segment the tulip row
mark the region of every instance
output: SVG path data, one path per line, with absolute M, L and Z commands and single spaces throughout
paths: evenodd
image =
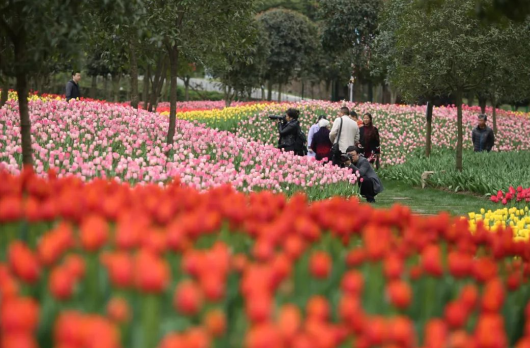
M 412 153 L 424 148 L 426 131 L 425 118 L 425 107 L 418 106 L 385 105 L 368 103 L 362 104 L 353 104 L 344 104 L 355 110 L 361 116 L 368 112 L 372 114 L 374 125 L 378 127 L 381 139 L 382 163 L 388 165 L 392 165 L 404 163 Z M 300 109 L 301 113 L 300 121 L 303 131 L 307 133 L 312 124 L 316 123 L 319 115 L 326 115 L 331 122 L 337 117 L 341 104 L 322 101 L 314 101 L 280 105 L 271 105 L 265 108 L 263 112 L 242 120 L 234 127 L 232 123 L 227 123 L 226 128 L 222 128 L 217 122 L 214 127 L 235 132 L 240 136 L 261 141 L 268 144 L 274 144 L 277 140 L 277 130 L 274 123 L 269 120 L 267 115 L 283 113 L 287 107 L 294 107 Z M 499 112 L 498 119 L 498 134 L 494 151 L 517 151 L 530 149 L 530 119 L 520 117 L 510 112 Z M 456 109 L 451 107 L 447 108 L 434 108 L 432 142 L 437 148 L 453 149 L 456 142 Z M 473 108 L 464 108 L 464 148 L 471 148 L 471 129 L 476 126 L 476 114 Z
M 279 192 L 294 192 L 301 189 L 306 190 L 311 199 L 330 197 L 336 194 L 351 195 L 356 194 L 356 176 L 348 170 L 322 164 L 278 150 L 271 146 L 248 140 L 228 132 L 219 131 L 183 120 L 177 120 L 174 145 L 166 146 L 168 122 L 167 117 L 115 104 L 72 101 L 68 103 L 56 100 L 48 101 L 35 100 L 29 103 L 32 126 L 34 160 L 37 173 L 44 175 L 49 168 L 55 168 L 59 176 L 78 175 L 85 180 L 100 177 L 108 177 L 132 183 L 155 182 L 161 185 L 173 176 L 178 175 L 184 183 L 200 189 L 204 189 L 230 183 L 239 190 L 246 192 L 267 189 Z M 0 167 L 15 173 L 19 172 L 21 157 L 18 105 L 11 100 L 0 112 Z
M 468 347 L 479 348 L 530 347 L 530 307 L 526 307 L 530 294 L 526 285 L 530 272 L 529 242 L 513 238 L 513 229 L 499 226 L 493 234 L 480 222 L 470 225 L 466 219 L 452 219 L 446 214 L 430 217 L 413 216 L 408 208 L 397 205 L 389 210 L 376 210 L 353 199 L 335 198 L 308 204 L 305 195 L 295 195 L 290 199 L 267 191 L 245 195 L 225 186 L 201 192 L 174 181 L 163 188 L 152 184 L 134 187 L 100 179 L 85 183 L 75 176 L 59 179 L 52 172 L 46 180 L 26 169 L 19 177 L 0 172 L 0 332 L 1 347 L 60 347 L 107 348 L 283 347 L 308 348 L 357 347 Z
M 472 212 L 468 214 L 469 218 L 471 231 L 475 231 L 478 224 L 482 224 L 487 229 L 491 231 L 495 231 L 500 227 L 505 228 L 510 227 L 513 231 L 515 241 L 516 240 L 528 241 L 530 238 L 530 216 L 529 207 L 527 206 L 523 209 L 519 209 L 515 207 L 499 209 L 495 211 L 488 210 L 487 213 L 484 208 L 478 213 Z
M 490 198 L 491 202 L 497 203 L 502 202 L 503 205 L 507 205 L 510 202 L 516 201 L 514 202 L 521 204 L 525 204 L 530 203 L 530 188 L 523 189 L 523 186 L 518 186 L 516 190 L 511 185 L 506 193 L 502 192 L 504 191 L 499 190 L 496 195 L 492 195 Z

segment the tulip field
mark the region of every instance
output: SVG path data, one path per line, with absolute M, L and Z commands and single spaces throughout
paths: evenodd
M 242 194 L 225 185 L 202 192 L 176 181 L 162 187 L 151 183 L 133 188 L 113 180 L 98 179 L 85 184 L 77 175 L 58 179 L 53 172 L 45 180 L 28 171 L 16 176 L 3 172 L 0 183 L 1 254 L 0 279 L 2 347 L 378 347 L 526 347 L 530 342 L 527 320 L 530 316 L 528 282 L 528 241 L 514 237 L 512 228 L 498 226 L 492 234 L 481 221 L 477 223 L 443 214 L 431 217 L 414 216 L 408 208 L 397 205 L 389 210 L 377 210 L 354 199 L 337 198 L 311 203 L 300 193 L 287 200 L 284 195 L 268 192 Z
M 409 348 L 530 348 L 530 184 L 520 170 L 530 148 L 530 119 L 524 114 L 499 112 L 498 146 L 491 160 L 482 155 L 471 159 L 469 134 L 478 110 L 465 108 L 465 145 L 470 167 L 488 164 L 475 182 L 472 175 L 458 177 L 463 183 L 469 178 L 468 191 L 492 193 L 488 201 L 500 204 L 497 210 L 464 211 L 461 217 L 442 212 L 432 216 L 415 215 L 408 207 L 398 204 L 383 210 L 359 201 L 356 173 L 276 150 L 276 124 L 267 118 L 292 106 L 300 109 L 302 129 L 306 132 L 321 113 L 333 120 L 342 104 L 317 101 L 292 104 L 244 103 L 225 108 L 219 102 L 180 103 L 174 146 L 165 145 L 168 120 L 164 103 L 154 113 L 110 103 L 87 100 L 66 102 L 55 96 L 31 96 L 29 104 L 32 127 L 34 167 L 21 169 L 20 133 L 16 95 L 12 95 L 0 112 L 0 347 L 13 348 Z M 402 169 L 409 164 L 416 170 L 427 170 L 418 163 L 424 142 L 424 107 L 351 103 L 358 113 L 371 112 L 382 136 L 382 176 L 415 183 L 413 173 Z M 455 146 L 454 108 L 435 108 L 433 144 L 443 157 Z M 490 186 L 479 185 L 503 155 L 513 166 L 503 178 L 489 174 Z M 437 166 L 431 183 L 448 188 L 449 175 Z

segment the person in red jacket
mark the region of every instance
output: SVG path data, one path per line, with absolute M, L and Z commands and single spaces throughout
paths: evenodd
M 325 119 L 321 119 L 318 123 L 320 129 L 314 134 L 312 139 L 311 148 L 315 154 L 315 159 L 319 161 L 325 159 L 330 160 L 331 153 L 332 143 L 329 138 L 330 131 L 328 126 L 330 125 L 329 121 Z

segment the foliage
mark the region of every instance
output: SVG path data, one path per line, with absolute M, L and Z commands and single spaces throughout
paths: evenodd
M 304 64 L 312 58 L 317 46 L 316 37 L 317 31 L 315 25 L 306 17 L 294 11 L 278 9 L 273 9 L 259 15 L 257 18 L 263 31 L 267 34 L 270 42 L 269 53 L 266 60 L 266 66 L 265 77 L 274 83 L 286 84 Z
M 262 0 L 256 4 L 257 12 L 264 12 L 276 8 L 281 8 L 295 11 L 300 13 L 306 16 L 312 20 L 317 20 L 318 5 L 318 1 L 314 0 Z
M 343 59 L 354 65 L 351 69 L 355 72 L 355 76 L 363 81 L 367 81 L 371 79 L 372 61 L 372 53 L 374 40 L 378 33 L 379 16 L 384 2 L 380 0 L 325 0 L 319 2 L 319 16 L 322 20 L 322 34 L 321 38 L 323 47 L 326 52 L 333 52 Z M 350 75 L 345 72 L 345 77 Z
M 454 191 L 468 191 L 484 195 L 496 195 L 499 190 L 504 190 L 510 186 L 517 186 L 530 187 L 530 178 L 528 174 L 528 163 L 530 163 L 530 151 L 487 153 L 475 153 L 469 150 L 464 152 L 464 161 L 467 167 L 461 172 L 451 169 L 451 152 L 446 150 L 435 150 L 429 159 L 418 153 L 411 155 L 405 164 L 385 168 L 381 173 L 382 177 L 403 181 L 415 185 L 421 185 L 421 174 L 427 171 L 434 171 L 433 175 L 429 177 L 428 183 L 436 187 L 445 188 Z

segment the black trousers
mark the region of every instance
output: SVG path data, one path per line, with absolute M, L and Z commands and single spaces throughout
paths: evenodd
M 360 195 L 366 197 L 366 198 L 368 202 L 373 201 L 376 194 L 374 190 L 374 184 L 373 179 L 365 177 L 362 177 L 363 181 L 361 183 L 359 179 Z

